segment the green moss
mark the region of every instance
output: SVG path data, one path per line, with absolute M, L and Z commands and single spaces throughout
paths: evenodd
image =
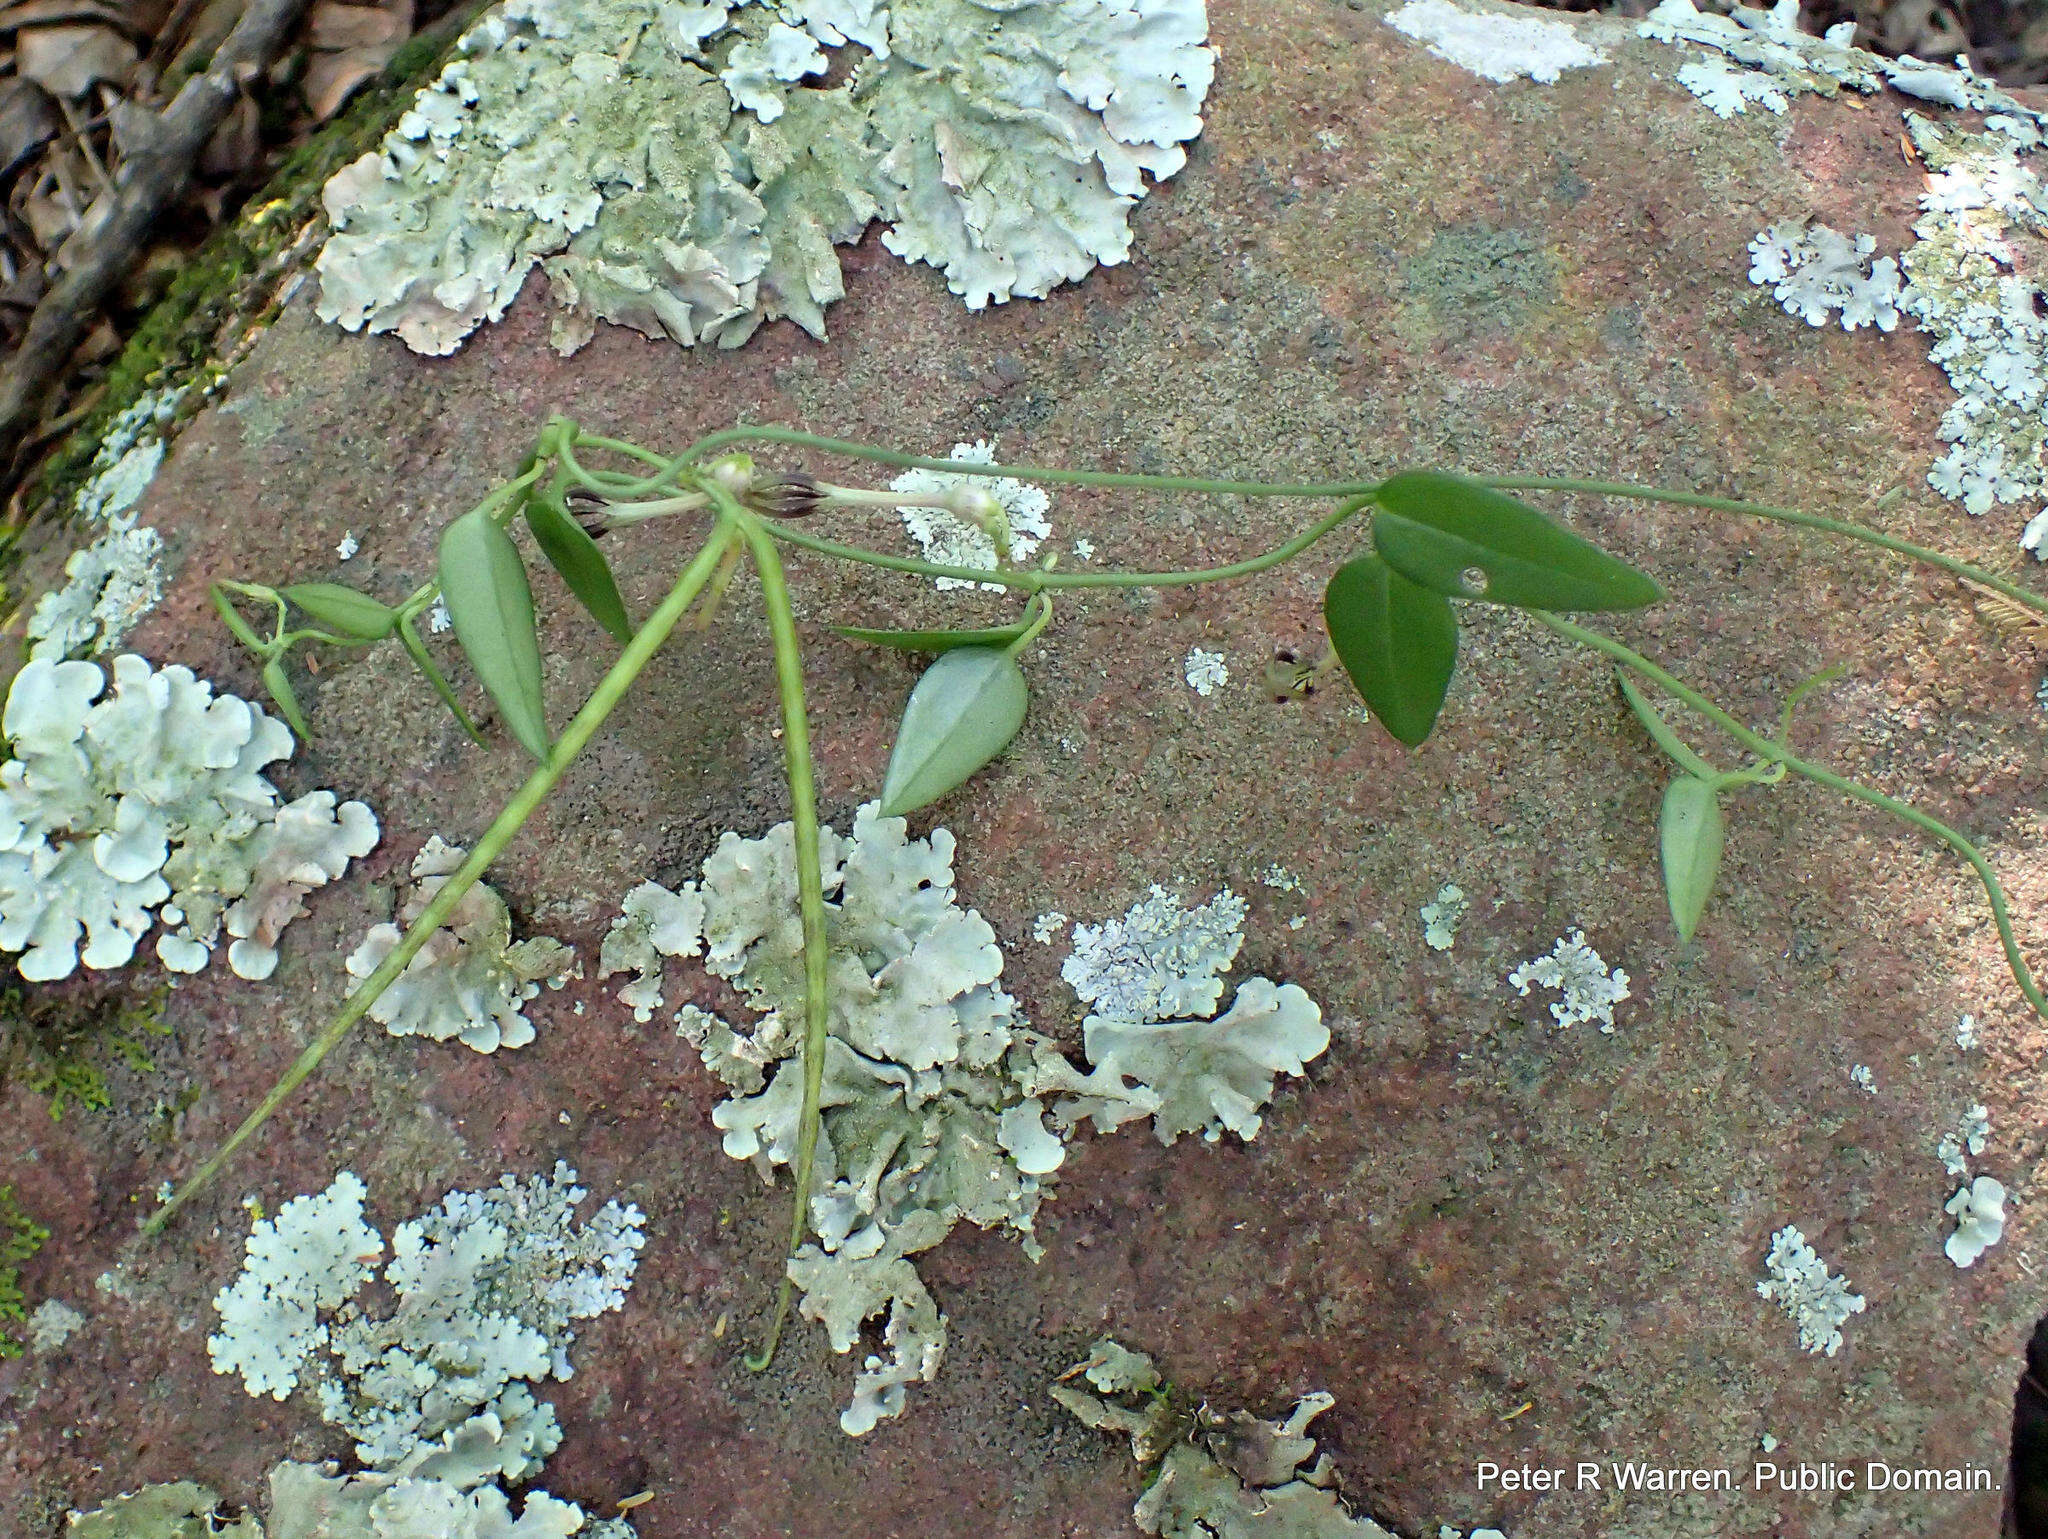
M 49 1232 L 26 1215 L 16 1203 L 11 1186 L 0 1186 L 0 1359 L 19 1357 L 24 1346 L 11 1328 L 26 1322 L 28 1315 L 20 1278 L 20 1264 L 32 1258 L 49 1238 Z
M 72 1105 L 102 1111 L 112 1104 L 106 1080 L 106 1066 L 117 1063 L 139 1073 L 155 1068 L 146 1046 L 149 1039 L 170 1035 L 160 1013 L 167 993 L 161 990 L 138 1004 L 117 997 L 82 1001 L 72 995 L 29 990 L 17 985 L 0 990 L 0 1091 L 13 1082 L 46 1099 L 54 1120 Z

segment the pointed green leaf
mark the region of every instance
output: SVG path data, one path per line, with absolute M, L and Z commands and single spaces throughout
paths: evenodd
M 1678 737 L 1653 704 L 1648 701 L 1625 670 L 1616 669 L 1617 682 L 1633 712 L 1660 748 L 1677 764 L 1690 775 L 1709 782 L 1717 778 L 1718 773 Z
M 946 652 L 923 674 L 907 702 L 881 792 L 881 812 L 888 816 L 901 816 L 936 801 L 990 761 L 1013 739 L 1025 718 L 1029 690 L 1018 664 L 1003 651 L 985 648 L 962 648 Z
M 1338 657 L 1374 715 L 1398 741 L 1416 748 L 1429 736 L 1442 705 L 1455 664 L 1458 627 L 1447 598 L 1414 585 L 1375 556 L 1349 561 L 1331 577 L 1324 598 L 1325 624 Z
M 280 589 L 282 596 L 328 630 L 366 641 L 380 640 L 392 632 L 398 617 L 395 609 L 353 589 L 330 583 L 304 583 Z
M 264 665 L 261 676 L 263 684 L 286 722 L 301 741 L 310 740 L 310 732 L 281 659 L 274 658 Z
M 546 759 L 550 748 L 541 686 L 541 663 L 530 587 L 517 549 L 508 533 L 485 513 L 474 511 L 456 520 L 443 532 L 439 549 L 439 581 L 456 636 L 484 688 L 496 703 L 509 731 L 538 759 Z
M 1447 473 L 1419 471 L 1392 476 L 1376 492 L 1373 536 L 1376 552 L 1407 579 L 1439 594 L 1556 611 L 1631 610 L 1657 601 L 1665 595 L 1654 580 L 1559 526 L 1532 507 L 1475 482 Z M 1467 583 L 1466 574 L 1475 570 L 1484 576 L 1483 587 Z
M 1724 850 L 1725 826 L 1714 788 L 1696 776 L 1684 773 L 1670 782 L 1663 800 L 1660 821 L 1661 857 L 1667 900 L 1682 943 L 1691 940 L 1712 890 Z
M 909 651 L 941 653 L 965 647 L 1001 648 L 1016 640 L 1028 628 L 1029 620 L 1001 627 L 957 630 L 893 630 L 833 625 L 834 632 L 853 640 Z
M 607 560 L 590 534 L 581 527 L 557 498 L 536 490 L 525 503 L 525 519 L 541 552 L 586 610 L 613 638 L 623 644 L 631 639 L 634 629 Z
M 471 740 L 482 746 L 485 740 L 461 704 L 452 687 L 436 664 L 409 619 L 401 618 L 397 628 L 403 646 L 416 666 Z

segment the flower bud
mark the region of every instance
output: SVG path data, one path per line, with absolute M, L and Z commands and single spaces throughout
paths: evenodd
M 772 517 L 800 517 L 813 513 L 828 499 L 829 493 L 814 477 L 801 472 L 755 478 L 742 495 L 744 505 L 756 512 Z

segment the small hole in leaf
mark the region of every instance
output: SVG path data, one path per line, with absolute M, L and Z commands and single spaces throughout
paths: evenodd
M 1481 568 L 1475 566 L 1463 569 L 1459 575 L 1459 582 L 1465 593 L 1473 597 L 1484 596 L 1490 582 L 1487 573 Z

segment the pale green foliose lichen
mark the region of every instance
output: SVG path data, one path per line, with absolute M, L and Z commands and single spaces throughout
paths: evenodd
M 468 1485 L 423 1471 L 338 1475 L 336 1465 L 286 1462 L 270 1470 L 270 1539 L 573 1539 L 632 1539 L 633 1529 L 621 1519 L 592 1520 L 577 1506 L 538 1490 L 525 1493 L 516 1516 L 505 1493 L 495 1485 Z M 265 1526 L 253 1512 L 227 1517 L 215 1492 L 192 1481 L 152 1485 L 89 1512 L 73 1513 L 66 1528 L 67 1539 L 265 1539 Z
M 112 660 L 112 691 L 100 666 L 81 660 L 33 659 L 15 676 L 0 723 L 14 756 L 0 771 L 0 949 L 21 952 L 21 975 L 37 982 L 67 976 L 77 966 L 112 968 L 128 963 L 142 934 L 161 919 L 158 958 L 174 972 L 203 969 L 225 928 L 231 969 L 245 978 L 264 979 L 276 965 L 278 933 L 304 909 L 304 896 L 335 878 L 377 843 L 378 824 L 366 806 L 317 791 L 284 805 L 262 769 L 293 752 L 290 730 L 244 700 L 221 693 L 180 666 L 153 670 L 143 658 L 125 654 Z
M 1432 950 L 1447 951 L 1452 949 L 1458 932 L 1469 909 L 1469 900 L 1463 889 L 1455 883 L 1447 883 L 1442 886 L 1433 900 L 1421 909 L 1425 942 Z
M 1628 973 L 1617 967 L 1610 972 L 1601 956 L 1588 944 L 1583 930 L 1574 930 L 1570 936 L 1558 939 L 1550 953 L 1521 964 L 1509 976 L 1507 982 L 1526 998 L 1534 984 L 1559 992 L 1561 997 L 1549 1005 L 1550 1012 L 1559 1028 L 1596 1020 L 1605 1034 L 1615 1031 L 1614 1006 L 1630 997 Z
M 217 1492 L 189 1480 L 151 1485 L 131 1494 L 119 1496 L 98 1509 L 70 1514 L 65 1531 L 66 1539 L 264 1539 L 264 1528 L 253 1513 L 231 1518 L 223 1513 Z
M 1751 255 L 1750 282 L 1769 287 L 1783 308 L 1815 327 L 1824 326 L 1832 314 L 1848 332 L 1870 324 L 1887 333 L 1897 327 L 1901 294 L 1900 269 L 1893 257 L 1875 257 L 1876 241 L 1872 235 L 1847 237 L 1823 224 L 1809 227 L 1799 221 L 1783 221 L 1762 232 L 1748 244 Z
M 850 837 L 820 830 L 831 996 L 810 1242 L 789 1263 L 805 1315 L 822 1323 L 835 1350 L 852 1351 L 868 1321 L 882 1317 L 881 1350 L 866 1356 L 840 1424 L 855 1436 L 903 1410 L 909 1385 L 932 1380 L 943 1358 L 947 1322 L 909 1259 L 941 1242 L 959 1221 L 1015 1231 L 1034 1255 L 1033 1218 L 1066 1154 L 1066 1136 L 1086 1116 L 1105 1131 L 1134 1118 L 1154 1115 L 1163 1141 L 1185 1131 L 1254 1133 L 1277 1068 L 1295 1072 L 1328 1042 L 1316 1008 L 1300 990 L 1248 979 L 1228 1016 L 1211 1021 L 1245 909 L 1231 894 L 1191 914 L 1159 893 L 1147 922 L 1102 956 L 1101 980 L 1205 1017 L 1163 1022 L 1091 1021 L 1087 1033 L 1093 1068 L 1085 1074 L 1029 1025 L 999 982 L 1004 958 L 989 924 L 954 898 L 952 836 L 942 828 L 919 840 L 871 803 L 858 809 Z M 657 899 L 642 886 L 630 897 L 637 911 L 698 916 L 699 927 L 622 927 L 659 956 L 704 956 L 708 971 L 735 984 L 761 1019 L 744 1031 L 693 1005 L 679 1012 L 678 1027 L 733 1094 L 712 1113 L 727 1155 L 752 1161 L 766 1180 L 794 1161 L 802 1105 L 804 972 L 791 823 L 754 840 L 726 833 L 693 884 Z M 628 1002 L 645 1002 L 650 963 L 621 954 Z
M 1105 1385 L 1089 1374 L 1103 1398 L 1055 1382 L 1052 1396 L 1089 1427 L 1127 1436 L 1149 1479 L 1132 1513 L 1140 1531 L 1164 1539 L 1394 1539 L 1388 1530 L 1347 1510 L 1336 1494 L 1336 1474 L 1327 1455 L 1319 1455 L 1308 1424 L 1336 1403 L 1326 1392 L 1304 1395 L 1284 1419 L 1266 1421 L 1241 1410 L 1222 1415 L 1204 1407 L 1183 1423 L 1150 1390 L 1157 1380 L 1149 1359 L 1106 1340 L 1095 1343 L 1089 1363 L 1100 1362 L 1108 1351 L 1141 1364 L 1152 1383 L 1125 1374 Z
M 1845 1276 L 1831 1273 L 1798 1227 L 1789 1225 L 1774 1233 L 1765 1261 L 1767 1276 L 1756 1284 L 1757 1294 L 1776 1303 L 1797 1327 L 1800 1347 L 1810 1354 L 1834 1357 L 1843 1345 L 1841 1326 L 1867 1306 L 1864 1296 L 1850 1292 Z
M 455 1039 L 481 1053 L 520 1047 L 532 1042 L 536 1031 L 522 1007 L 539 992 L 541 981 L 563 977 L 574 962 L 572 949 L 547 936 L 513 942 L 510 908 L 489 884 L 476 882 L 394 982 L 370 1005 L 368 1013 L 394 1036 L 419 1035 L 435 1041 Z M 414 884 L 394 923 L 375 924 L 345 962 L 350 975 L 367 979 L 390 954 L 464 858 L 465 852 L 433 835 L 411 865 Z
M 507 0 L 471 27 L 450 64 L 376 150 L 335 175 L 323 194 L 334 232 L 319 258 L 321 316 L 352 330 L 393 331 L 418 352 L 450 353 L 475 326 L 500 317 L 534 266 L 544 264 L 557 307 L 556 346 L 573 352 L 603 320 L 683 343 L 741 344 L 763 321 L 786 317 L 822 337 L 824 308 L 844 294 L 835 246 L 853 242 L 879 218 L 888 250 L 941 268 L 970 308 L 1043 293 L 1129 254 L 1128 212 L 1155 181 L 1180 170 L 1215 66 L 1201 0 L 750 0 L 732 6 L 659 0 Z M 827 85 L 837 48 L 862 51 L 842 83 Z
M 1958 1189 L 1945 1205 L 1944 1211 L 1956 1219 L 1957 1227 L 1945 1242 L 1945 1253 L 1957 1268 L 1969 1268 L 2002 1237 L 2006 1223 L 2005 1202 L 2007 1194 L 2004 1185 L 1988 1175 L 1981 1175 Z

